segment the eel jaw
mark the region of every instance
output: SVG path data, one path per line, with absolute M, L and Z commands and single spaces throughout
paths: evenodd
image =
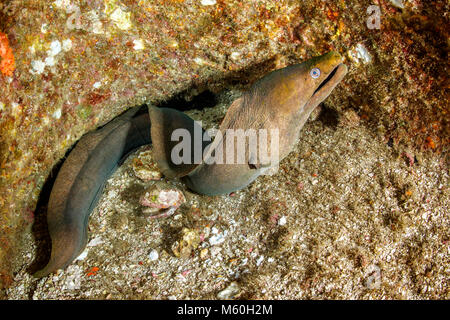
M 316 89 L 306 105 L 307 109 L 312 109 L 322 102 L 322 101 L 326 99 L 331 92 L 343 78 L 346 74 L 348 70 L 347 66 L 342 63 L 339 63 L 320 84 Z

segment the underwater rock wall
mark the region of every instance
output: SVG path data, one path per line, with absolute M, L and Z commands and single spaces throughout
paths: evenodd
M 349 73 L 325 103 L 328 109 L 333 109 L 350 124 L 361 121 L 395 148 L 408 161 L 415 161 L 414 156 L 442 157 L 449 143 L 448 120 L 448 15 L 448 1 L 321 1 L 317 0 L 299 1 L 286 0 L 268 1 L 133 0 L 39 1 L 12 0 L 0 5 L 0 287 L 11 283 L 23 232 L 33 224 L 35 207 L 41 190 L 51 170 L 77 140 L 85 133 L 105 123 L 131 106 L 147 103 L 160 103 L 182 92 L 188 98 L 207 89 L 216 93 L 229 86 L 244 87 L 271 70 L 304 60 L 333 49 L 346 56 Z

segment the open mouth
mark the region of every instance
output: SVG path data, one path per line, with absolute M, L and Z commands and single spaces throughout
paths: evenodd
M 332 91 L 339 83 L 344 77 L 348 71 L 347 65 L 340 63 L 334 68 L 324 80 L 317 88 L 307 103 L 307 108 L 313 108 L 323 101 Z
M 322 83 L 320 84 L 318 88 L 314 91 L 313 96 L 319 91 L 334 77 L 342 63 L 338 65 L 337 65 Z

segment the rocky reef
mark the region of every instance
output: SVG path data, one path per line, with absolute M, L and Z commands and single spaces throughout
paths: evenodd
M 449 3 L 445 0 L 363 1 L 275 0 L 252 1 L 224 0 L 82 0 L 29 1 L 12 0 L 0 3 L 0 283 L 2 294 L 12 297 L 31 297 L 36 284 L 24 275 L 35 255 L 32 226 L 46 214 L 35 211 L 40 195 L 53 170 L 71 147 L 83 134 L 100 126 L 130 107 L 147 103 L 166 105 L 184 110 L 212 107 L 223 90 L 241 90 L 268 72 L 334 49 L 345 56 L 350 73 L 319 109 L 314 122 L 304 128 L 305 137 L 291 157 L 283 162 L 284 173 L 259 181 L 239 196 L 227 200 L 198 198 L 199 207 L 211 200 L 215 210 L 223 210 L 239 222 L 244 213 L 262 222 L 246 232 L 276 252 L 271 259 L 285 259 L 285 268 L 274 275 L 282 278 L 269 280 L 272 269 L 261 269 L 258 260 L 263 254 L 256 254 L 251 278 L 241 277 L 242 297 L 302 298 L 307 297 L 415 297 L 448 298 L 448 266 L 449 225 L 448 162 L 449 127 L 448 76 Z M 398 250 L 402 260 L 399 266 L 407 275 L 398 276 L 398 269 L 384 269 L 391 281 L 383 293 L 366 292 L 378 279 L 367 280 L 372 275 L 378 276 L 384 264 L 373 261 L 381 249 L 372 243 L 377 240 Z M 349 261 L 357 274 L 370 283 L 362 290 L 347 288 L 347 295 L 328 290 L 323 278 L 338 283 L 339 262 Z M 344 211 L 357 225 L 346 225 L 346 234 L 331 238 L 351 241 L 353 235 L 358 246 L 345 249 L 345 258 L 328 250 L 326 232 L 337 235 L 338 231 L 328 224 L 337 223 Z M 317 179 L 322 189 L 333 184 L 360 197 L 365 189 L 374 191 L 372 198 L 337 200 L 339 192 L 322 201 L 310 194 Z M 319 155 L 326 152 L 340 154 L 345 163 L 321 162 Z M 286 208 L 295 192 L 302 192 L 309 203 Z M 311 263 L 297 269 L 288 258 L 295 253 Z M 379 175 L 379 186 L 371 186 L 367 180 L 357 180 L 363 174 Z M 180 219 L 178 228 L 190 235 L 197 229 Z M 180 293 L 159 294 L 154 286 L 143 298 L 164 297 Z M 335 151 L 321 140 L 321 131 L 337 144 Z M 412 239 L 406 236 L 418 221 L 424 225 Z M 286 199 L 277 200 L 270 188 L 286 191 Z M 364 244 L 364 236 L 354 234 L 363 227 L 372 244 Z M 312 233 L 306 238 L 296 231 L 306 225 Z M 138 293 L 113 293 L 114 297 L 139 297 Z M 75 297 L 106 297 L 104 291 Z M 309 214 L 294 222 L 293 212 L 305 212 Z M 320 259 L 327 259 L 336 268 L 326 269 Z M 208 297 L 199 290 L 184 297 Z M 285 289 L 269 287 L 273 281 L 283 283 Z M 39 297 L 56 297 L 43 294 L 46 286 L 41 283 Z M 21 281 L 28 289 L 21 293 L 17 288 Z M 302 238 L 307 248 L 292 244 Z M 203 117 L 222 113 L 204 110 Z M 298 288 L 292 284 L 295 278 L 303 279 Z M 153 228 L 153 235 L 162 236 L 169 231 L 160 232 Z M 368 219 L 367 225 L 359 224 L 361 217 Z M 226 288 L 226 281 L 217 286 L 217 290 Z M 329 167 L 317 178 L 325 163 Z M 279 227 L 266 232 L 271 223 Z M 391 193 L 387 199 L 383 187 Z M 352 168 L 363 170 L 359 175 Z M 216 227 L 217 235 L 224 233 Z

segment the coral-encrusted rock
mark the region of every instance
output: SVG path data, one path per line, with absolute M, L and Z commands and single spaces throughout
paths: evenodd
M 182 258 L 186 258 L 190 257 L 192 251 L 197 248 L 201 241 L 200 235 L 197 230 L 189 229 L 184 227 L 181 234 L 181 239 L 173 243 L 172 247 L 172 251 L 176 257 Z
M 12 76 L 13 72 L 15 68 L 14 56 L 12 52 L 12 50 L 9 45 L 9 42 L 7 37 L 4 33 L 0 31 L 0 72 L 6 76 Z
M 151 150 L 147 150 L 139 154 L 138 158 L 133 159 L 132 166 L 133 171 L 136 177 L 144 181 L 159 180 L 162 178 L 162 174 L 158 168 L 156 163 L 153 161 L 152 154 Z

